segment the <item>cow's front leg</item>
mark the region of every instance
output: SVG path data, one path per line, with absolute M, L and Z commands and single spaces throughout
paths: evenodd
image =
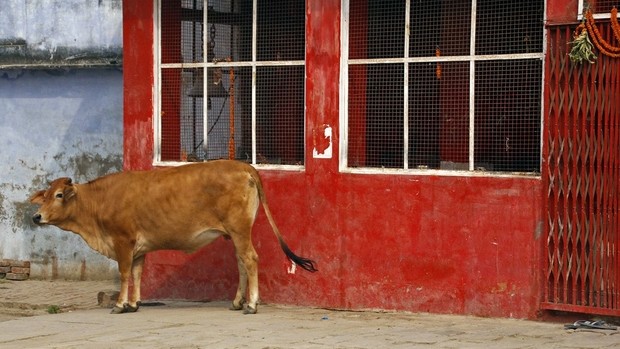
M 118 299 L 116 304 L 110 313 L 114 314 L 118 314 L 137 311 L 137 307 L 131 307 L 128 302 L 128 296 L 129 282 L 131 274 L 132 269 L 133 261 L 131 250 L 128 252 L 119 250 L 117 252 L 118 262 L 118 266 L 120 274 L 121 286 Z
M 137 311 L 140 306 L 141 300 L 141 292 L 140 288 L 141 282 L 141 277 L 145 258 L 144 254 L 143 256 L 137 258 L 133 261 L 131 273 L 132 273 L 133 289 L 132 295 L 129 302 L 129 307 L 135 311 Z

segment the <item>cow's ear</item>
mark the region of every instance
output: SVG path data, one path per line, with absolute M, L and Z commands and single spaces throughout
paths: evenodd
M 29 200 L 30 200 L 31 203 L 39 205 L 42 205 L 44 201 L 44 198 L 45 190 L 40 190 L 32 195 Z

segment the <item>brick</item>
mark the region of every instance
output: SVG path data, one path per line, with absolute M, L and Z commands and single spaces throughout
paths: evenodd
M 0 262 L 0 266 L 9 266 L 20 267 L 29 268 L 30 266 L 30 261 L 22 261 L 10 259 L 4 259 Z
M 0 273 L 0 279 L 4 279 L 6 277 L 6 273 Z
M 9 266 L 0 266 L 0 273 L 7 273 L 11 272 L 11 267 Z
M 7 273 L 6 275 L 6 279 L 11 280 L 19 281 L 23 280 L 27 280 L 29 276 L 28 274 L 23 274 Z
M 13 267 L 30 268 L 30 261 L 22 261 L 14 260 L 12 261 L 11 262 L 11 266 Z
M 30 268 L 21 267 L 17 267 L 13 266 L 10 268 L 10 272 L 12 273 L 19 274 L 29 274 L 30 272 Z

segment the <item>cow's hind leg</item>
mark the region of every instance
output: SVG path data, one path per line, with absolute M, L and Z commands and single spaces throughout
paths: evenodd
M 238 265 L 239 279 L 239 283 L 235 298 L 232 303 L 231 310 L 242 310 L 246 302 L 246 297 L 248 281 L 248 277 L 246 268 L 240 257 L 238 252 L 236 252 L 236 256 Z
M 249 298 L 248 302 L 244 308 L 244 314 L 253 314 L 257 312 L 257 304 L 259 299 L 258 282 L 258 275 L 257 268 L 258 256 L 251 242 L 250 234 L 237 236 L 232 237 L 238 259 L 247 272 L 247 286 L 249 289 Z M 241 293 L 241 299 L 245 294 L 245 292 L 239 293 L 246 287 L 240 284 L 237 296 Z M 235 301 L 239 301 L 238 300 L 236 296 Z

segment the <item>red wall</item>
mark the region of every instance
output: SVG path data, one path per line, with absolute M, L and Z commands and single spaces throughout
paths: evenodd
M 272 211 L 288 243 L 296 253 L 317 260 L 319 272 L 311 274 L 299 269 L 293 274 L 287 273 L 290 264 L 281 252 L 261 209 L 254 231 L 254 241 L 260 257 L 260 282 L 261 298 L 264 302 L 353 309 L 373 308 L 504 317 L 535 318 L 539 309 L 542 275 L 540 258 L 543 244 L 542 188 L 540 179 L 436 176 L 340 174 L 338 170 L 340 22 L 340 0 L 307 0 L 306 83 L 306 145 L 318 144 L 325 124 L 333 128 L 333 158 L 314 160 L 311 146 L 306 149 L 306 166 L 303 172 L 261 171 Z M 125 66 L 125 169 L 143 169 L 151 167 L 153 146 L 152 115 L 153 67 L 147 62 L 152 62 L 153 37 L 152 1 L 124 0 Z M 219 240 L 192 256 L 170 251 L 153 253 L 148 256 L 143 279 L 143 298 L 233 299 L 238 274 L 230 241 Z
M 578 4 L 580 0 L 547 0 L 547 23 L 552 24 L 577 22 Z

